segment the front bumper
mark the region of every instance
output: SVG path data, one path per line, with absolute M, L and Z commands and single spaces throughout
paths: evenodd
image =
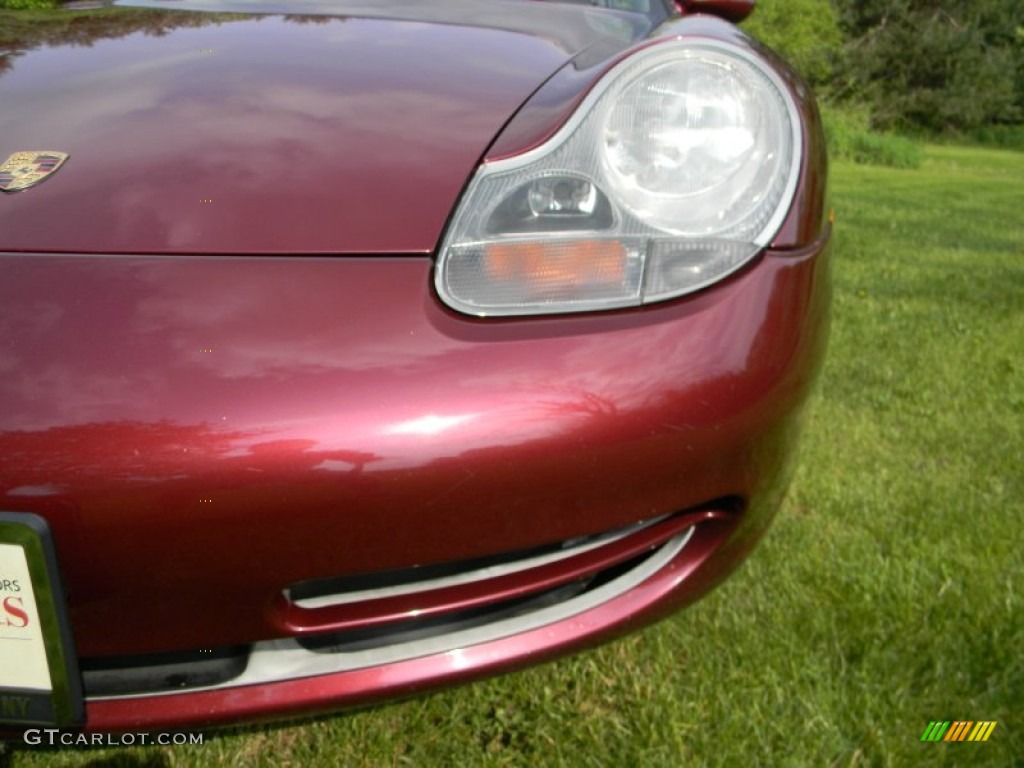
M 97 730 L 182 727 L 294 715 L 359 703 L 500 671 L 588 645 L 656 619 L 702 594 L 736 567 L 767 527 L 784 489 L 802 405 L 823 357 L 829 292 L 826 236 L 800 251 L 770 252 L 723 283 L 685 299 L 636 311 L 526 320 L 474 321 L 445 311 L 430 292 L 430 259 L 72 257 L 5 254 L 2 314 L 13 329 L 9 370 L 2 389 L 0 503 L 5 510 L 34 512 L 48 519 L 67 587 L 77 649 L 87 670 L 136 664 L 140 654 L 173 655 L 240 649 L 244 663 L 238 676 L 159 692 L 94 694 L 87 704 L 87 728 Z M 503 575 L 502 591 L 451 589 L 429 606 L 440 618 L 549 592 L 554 600 L 422 636 L 324 650 L 299 640 L 400 623 L 417 612 L 407 594 L 376 615 L 361 602 L 298 605 L 303 587 L 565 545 L 646 521 L 655 527 L 669 520 L 682 525 L 633 552 L 583 591 L 557 593 L 578 580 L 552 566 L 544 579 L 528 569 Z

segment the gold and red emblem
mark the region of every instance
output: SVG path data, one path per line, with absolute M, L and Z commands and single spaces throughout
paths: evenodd
M 60 168 L 69 157 L 67 153 L 52 151 L 20 151 L 10 155 L 0 167 L 0 190 L 7 192 L 19 191 L 35 185 L 52 175 Z

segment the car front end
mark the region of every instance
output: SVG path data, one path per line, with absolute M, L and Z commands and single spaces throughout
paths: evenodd
M 813 97 L 787 65 L 723 19 L 666 6 L 640 12 L 513 0 L 439 3 L 428 11 L 310 2 L 299 19 L 264 4 L 185 2 L 199 19 L 152 40 L 136 33 L 88 49 L 31 47 L 0 81 L 0 100 L 34 92 L 32 105 L 0 115 L 1 154 L 41 143 L 69 157 L 44 183 L 0 198 L 0 532 L 32 529 L 30 545 L 7 533 L 8 560 L 35 586 L 35 602 L 7 594 L 39 612 L 45 636 L 33 637 L 49 676 L 24 679 L 0 667 L 0 689 L 9 700 L 33 690 L 52 704 L 43 719 L 6 713 L 9 724 L 55 723 L 99 731 L 206 727 L 330 711 L 498 673 L 594 645 L 666 616 L 721 582 L 747 556 L 769 526 L 788 484 L 804 406 L 824 354 L 830 293 L 824 145 Z M 0 643 L 26 629 L 18 618 L 0 627 Z M 57 62 L 75 73 L 65 85 L 51 79 Z

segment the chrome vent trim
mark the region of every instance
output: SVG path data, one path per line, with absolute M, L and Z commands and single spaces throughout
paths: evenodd
M 288 596 L 292 603 L 302 608 L 314 609 L 432 591 L 439 589 L 487 580 L 527 570 L 569 558 L 617 541 L 638 531 L 663 521 L 668 516 L 662 516 L 604 534 L 576 539 L 576 543 L 568 542 L 559 550 L 453 574 L 448 576 L 380 588 L 347 591 L 317 597 L 295 598 Z
M 90 700 L 146 698 L 154 696 L 172 696 L 183 693 L 240 688 L 244 686 L 268 684 L 356 670 L 440 654 L 447 654 L 456 661 L 464 648 L 499 640 L 563 621 L 597 607 L 631 590 L 661 570 L 679 555 L 693 536 L 696 526 L 691 526 L 655 549 L 632 568 L 598 587 L 584 592 L 559 604 L 480 626 L 414 641 L 348 652 L 323 653 L 307 650 L 292 638 L 254 643 L 245 672 L 227 682 L 207 687 L 190 688 L 186 691 L 170 691 L 131 695 L 90 697 Z

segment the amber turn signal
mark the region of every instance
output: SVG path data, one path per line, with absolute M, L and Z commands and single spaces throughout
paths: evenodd
M 536 293 L 562 292 L 571 289 L 590 288 L 602 285 L 621 285 L 626 277 L 627 251 L 619 240 L 591 240 L 572 242 L 541 242 L 535 241 L 487 244 L 484 251 L 486 273 L 492 280 L 507 281 L 521 281 L 532 285 Z

